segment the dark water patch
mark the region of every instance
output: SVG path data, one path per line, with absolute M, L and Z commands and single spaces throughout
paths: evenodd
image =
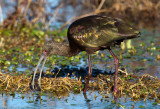
M 84 79 L 84 78 L 88 73 L 88 67 L 78 67 L 74 66 L 76 67 L 71 66 L 67 66 L 65 67 L 60 67 L 62 68 L 57 67 L 52 70 L 51 72 L 53 72 L 55 76 L 56 75 L 58 77 L 64 77 L 68 75 L 70 78 L 70 76 L 74 77 L 72 76 L 81 77 Z M 114 72 L 103 70 L 93 68 L 92 71 L 92 77 L 95 77 L 100 74 L 113 75 L 114 73 Z M 53 77 L 55 77 L 54 75 Z

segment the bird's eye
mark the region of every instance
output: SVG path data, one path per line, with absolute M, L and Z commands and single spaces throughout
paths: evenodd
M 47 55 L 47 50 L 44 50 L 43 53 L 46 57 Z

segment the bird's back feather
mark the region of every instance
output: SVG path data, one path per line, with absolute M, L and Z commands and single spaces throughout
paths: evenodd
M 113 45 L 126 39 L 137 37 L 139 33 L 140 32 L 135 30 L 130 26 L 126 24 L 126 23 L 119 19 L 115 19 L 108 17 L 103 16 L 99 16 L 95 15 L 96 16 L 90 16 L 77 20 L 71 24 L 68 30 L 68 36 L 69 42 L 71 46 L 78 45 L 82 47 L 83 48 L 85 48 L 107 46 Z

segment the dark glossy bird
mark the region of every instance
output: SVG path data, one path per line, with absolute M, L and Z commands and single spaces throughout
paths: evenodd
M 88 61 L 89 65 L 88 76 L 83 93 L 86 93 L 91 76 L 92 72 L 91 63 L 91 54 L 92 54 L 97 51 L 100 50 L 108 49 L 112 56 L 113 56 L 115 64 L 115 78 L 114 89 L 114 93 L 116 93 L 118 89 L 117 84 L 118 64 L 119 63 L 118 59 L 112 51 L 110 47 L 113 46 L 120 44 L 123 40 L 129 39 L 136 38 L 140 36 L 140 32 L 134 29 L 123 21 L 119 19 L 104 16 L 92 15 L 94 16 L 89 16 L 79 19 L 75 21 L 69 26 L 67 34 L 68 38 L 69 44 L 65 44 L 54 41 L 49 41 L 43 46 L 42 55 L 35 69 L 32 82 L 32 87 L 34 90 L 34 83 L 35 77 L 38 67 L 43 59 L 44 59 L 40 73 L 39 78 L 39 86 L 41 89 L 41 74 L 46 61 L 48 56 L 55 54 L 56 55 L 64 56 L 69 57 L 77 55 L 78 53 L 82 51 L 86 51 L 88 55 Z

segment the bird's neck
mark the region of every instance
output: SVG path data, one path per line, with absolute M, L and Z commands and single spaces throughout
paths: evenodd
M 81 52 L 82 51 L 77 48 L 73 49 L 70 48 L 69 44 L 65 44 L 59 43 L 57 45 L 59 49 L 58 50 L 56 54 L 62 56 L 69 57 L 77 55 L 80 51 Z M 55 54 L 55 53 L 54 52 L 54 54 Z

